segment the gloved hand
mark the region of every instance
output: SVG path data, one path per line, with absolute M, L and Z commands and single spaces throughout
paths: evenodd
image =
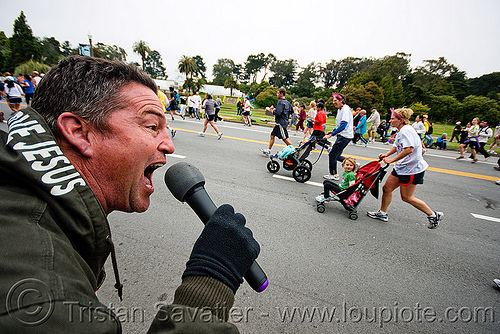
M 245 226 L 246 221 L 243 215 L 239 213 L 235 214 L 232 206 L 226 204 L 219 207 L 208 221 L 194 246 L 182 278 L 189 276 L 209 276 L 219 280 L 231 288 L 234 294 L 242 282 L 242 278 L 257 257 L 260 251 L 260 246 L 253 237 L 252 231 Z

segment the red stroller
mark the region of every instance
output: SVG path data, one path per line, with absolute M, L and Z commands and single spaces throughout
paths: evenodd
M 386 173 L 386 170 L 389 165 L 382 167 L 379 161 L 372 161 L 358 169 L 355 183 L 342 191 L 329 197 L 326 201 L 320 202 L 317 205 L 317 211 L 321 213 L 325 213 L 325 203 L 333 200 L 335 201 L 339 201 L 349 213 L 349 218 L 355 221 L 358 217 L 357 208 L 361 201 L 369 190 L 376 199 L 379 195 L 379 184 L 383 179 Z

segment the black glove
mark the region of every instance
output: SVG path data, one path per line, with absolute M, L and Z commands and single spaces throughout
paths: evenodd
M 257 257 L 260 251 L 260 246 L 253 237 L 251 230 L 244 226 L 246 221 L 243 215 L 239 213 L 235 214 L 232 206 L 226 204 L 219 207 L 208 221 L 194 246 L 189 260 L 186 265 L 186 269 L 183 274 L 182 278 L 190 276 L 209 276 L 219 280 L 231 288 L 234 294 L 242 282 L 242 278 Z

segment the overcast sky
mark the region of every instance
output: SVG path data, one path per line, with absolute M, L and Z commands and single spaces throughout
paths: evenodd
M 412 68 L 422 65 L 422 60 L 443 56 L 471 78 L 500 70 L 499 0 L 344 0 L 296 1 L 252 0 L 248 1 L 232 0 L 135 0 L 88 0 L 82 1 L 60 0 L 24 0 L 20 1 L 5 1 L 0 8 L 0 28 L 8 37 L 12 36 L 14 21 L 23 9 L 35 37 L 54 37 L 62 43 L 67 40 L 75 47 L 80 43 L 88 43 L 88 32 L 93 35 L 93 44 L 99 42 L 124 48 L 128 55 L 127 60 L 140 62 L 140 58 L 132 52 L 132 43 L 144 39 L 151 48 L 161 53 L 168 75 L 175 78 L 178 61 L 182 55 L 192 56 L 201 55 L 206 63 L 208 76 L 212 78 L 212 66 L 220 58 L 230 58 L 236 63 L 244 63 L 250 54 L 273 53 L 279 60 L 294 59 L 303 67 L 312 62 L 325 64 L 332 59 L 339 60 L 349 56 L 379 58 L 399 52 L 412 53 Z

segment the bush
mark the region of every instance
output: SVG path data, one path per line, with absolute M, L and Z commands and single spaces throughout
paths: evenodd
M 272 105 L 276 105 L 277 101 L 277 97 L 275 92 L 275 94 L 273 94 L 267 90 L 258 94 L 255 100 L 258 105 L 263 108 L 268 107 Z
M 33 60 L 30 60 L 20 65 L 15 68 L 14 74 L 16 77 L 22 75 L 27 74 L 32 75 L 33 71 L 37 71 L 40 73 L 45 73 L 51 68 L 48 65 L 37 62 Z

